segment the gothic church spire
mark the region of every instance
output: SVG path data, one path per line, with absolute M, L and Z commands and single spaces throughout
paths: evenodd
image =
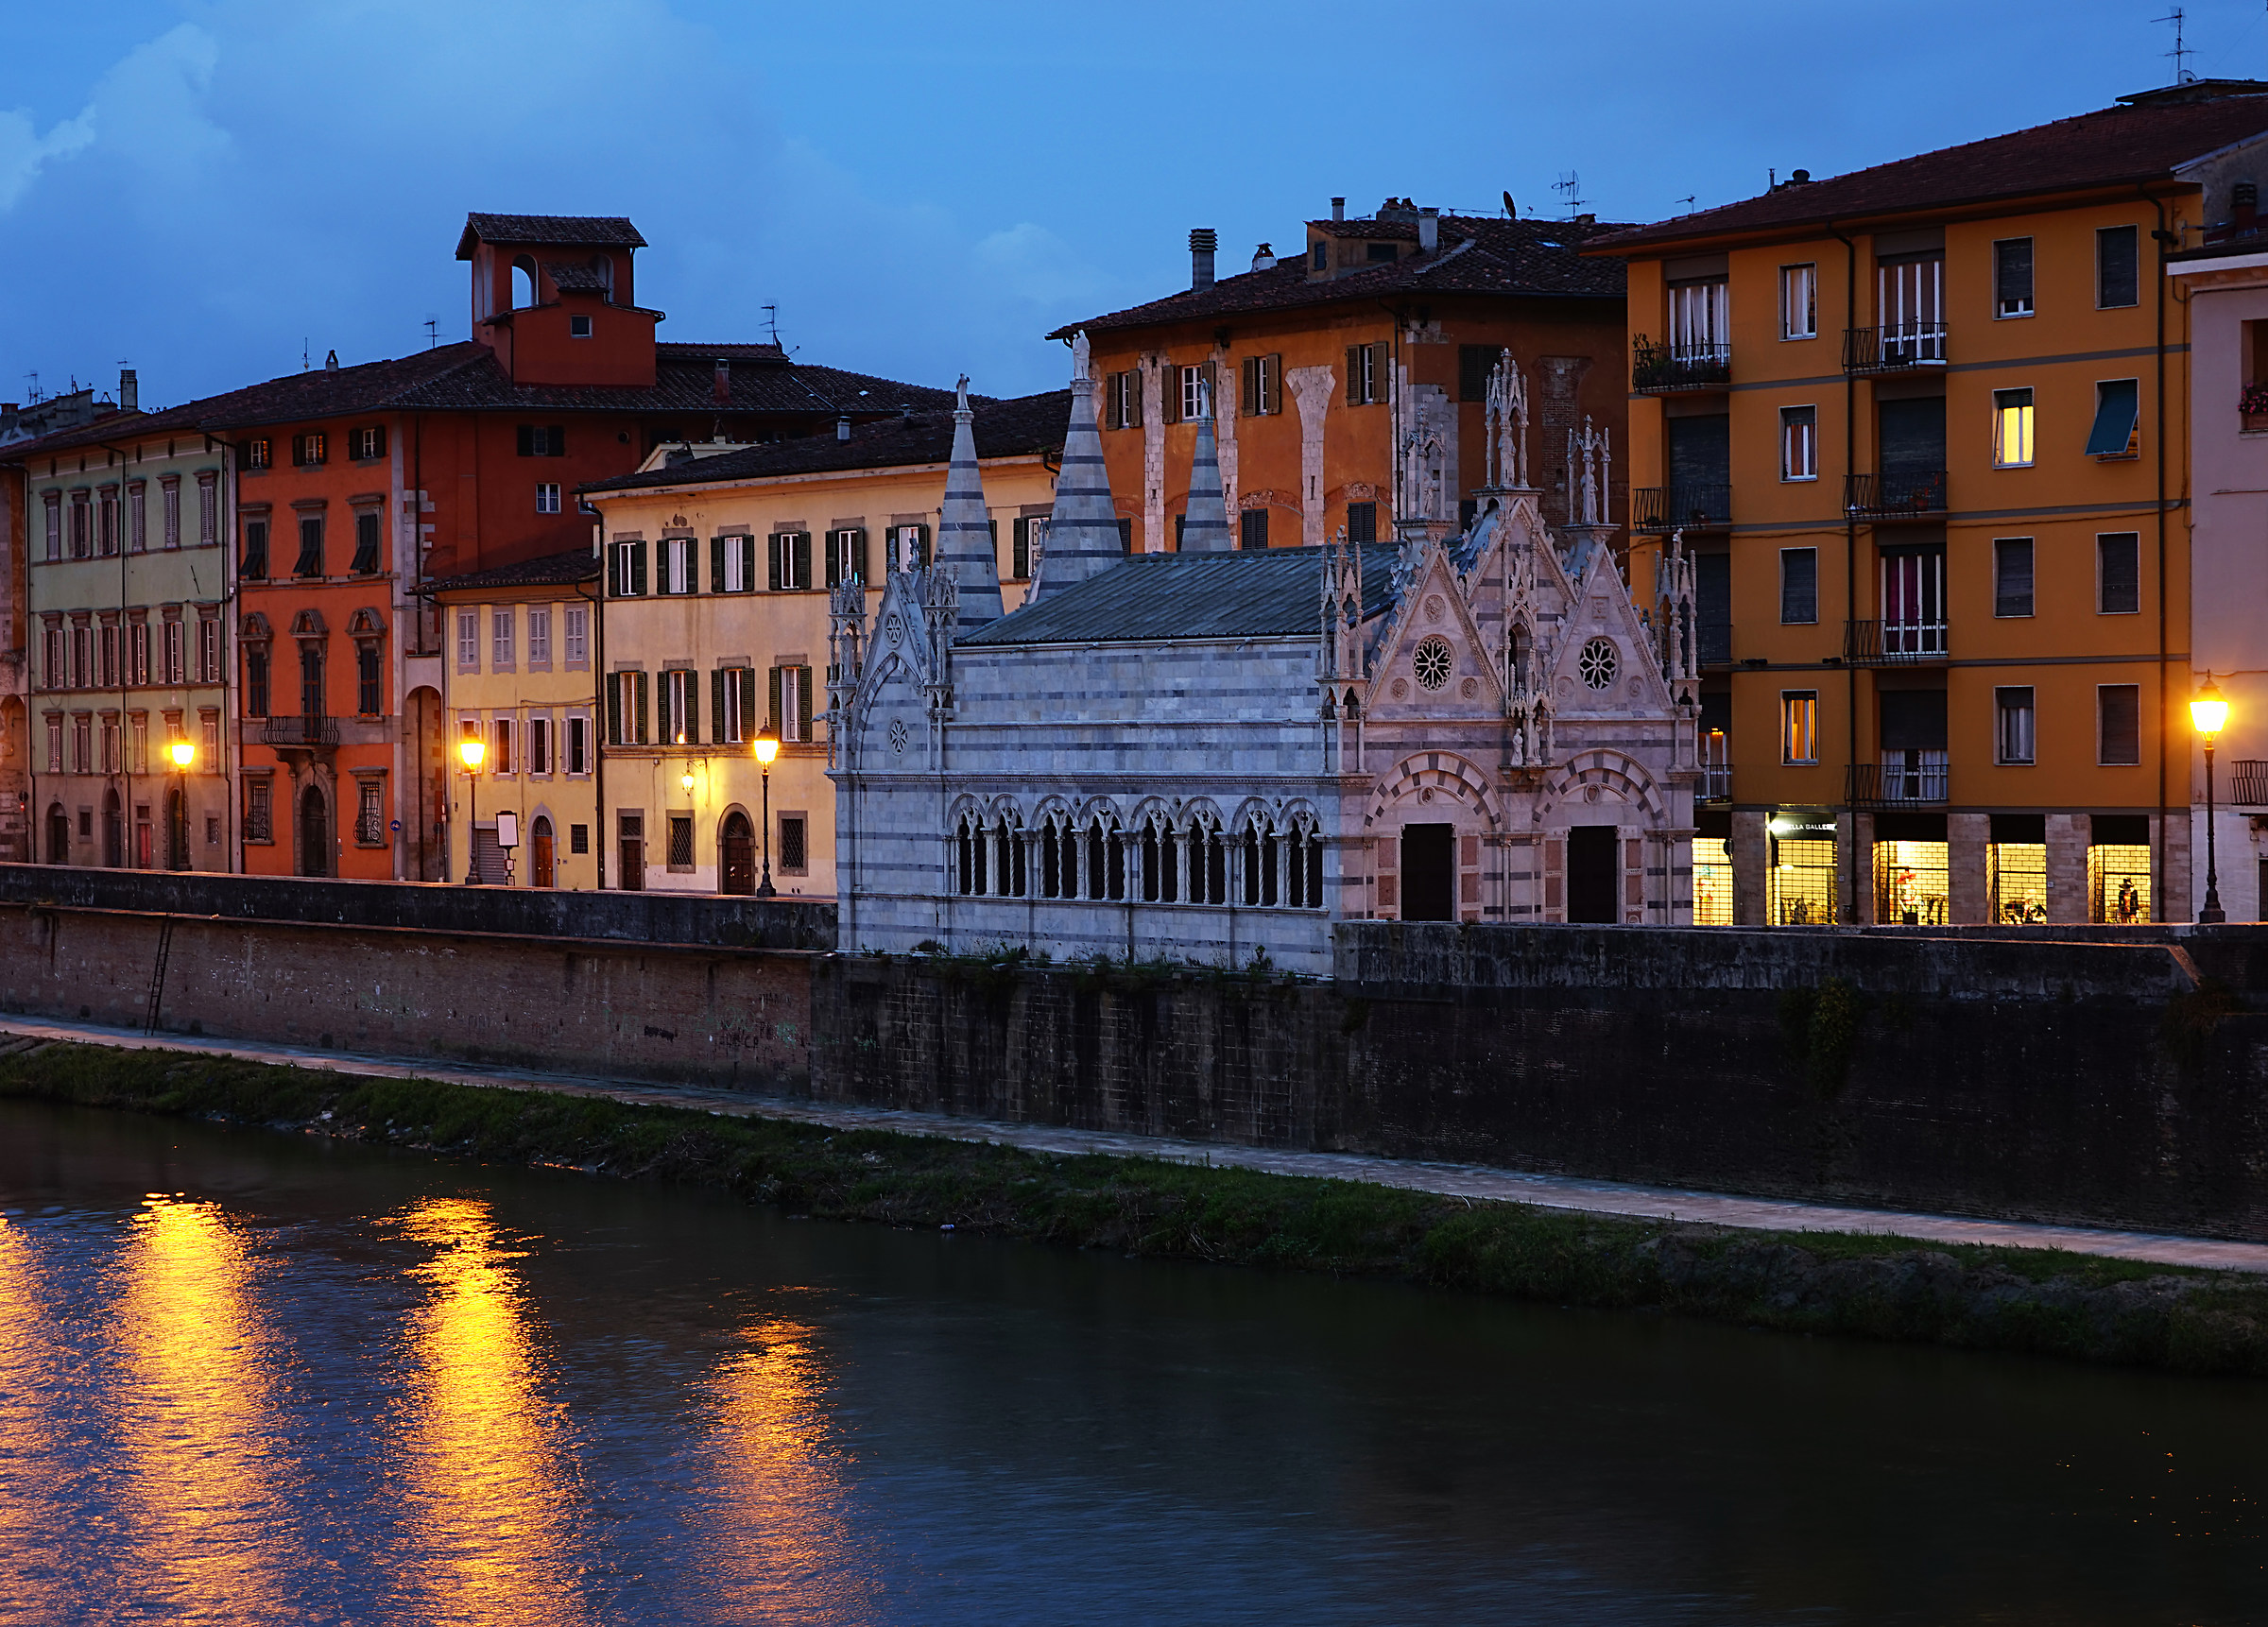
M 1122 562 L 1125 555 L 1100 440 L 1089 366 L 1090 345 L 1083 332 L 1074 337 L 1071 409 L 1052 517 L 1044 539 L 1040 565 L 1026 602 L 1060 591 Z
M 1198 416 L 1190 493 L 1178 547 L 1181 552 L 1227 552 L 1234 547 L 1228 522 L 1213 424 L 1213 404 L 1208 390 Z
M 937 564 L 953 568 L 958 587 L 958 631 L 970 633 L 998 619 L 1005 612 L 974 442 L 966 375 L 959 380 L 953 439 L 936 552 Z

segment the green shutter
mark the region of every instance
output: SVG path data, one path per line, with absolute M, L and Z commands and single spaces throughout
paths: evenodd
M 1028 517 L 1019 517 L 1012 522 L 1012 539 L 1011 576 L 1016 579 L 1028 578 L 1030 522 Z
M 681 730 L 687 744 L 697 744 L 700 738 L 699 729 L 698 686 L 696 675 L 689 669 L 686 673 L 682 689 L 685 715 L 680 721 Z
M 631 557 L 631 580 L 628 591 L 633 597 L 645 595 L 647 580 L 646 558 L 646 544 L 643 539 L 632 543 Z
M 621 675 L 617 674 L 607 685 L 607 728 L 609 742 L 618 745 L 625 743 L 623 728 L 622 691 Z
M 769 693 L 766 728 L 777 738 L 781 717 L 781 668 L 775 665 L 768 670 Z
M 635 697 L 635 744 L 645 745 L 651 738 L 648 726 L 649 711 L 649 688 L 647 675 L 643 672 L 633 674 Z
M 739 537 L 735 540 L 735 546 L 741 549 L 743 591 L 753 593 L 756 557 L 756 542 L 752 534 Z
M 517 453 L 519 456 L 525 457 L 535 455 L 534 437 L 534 429 L 532 425 L 522 424 L 517 427 Z M 296 460 L 296 440 L 295 437 L 295 462 Z
M 838 586 L 841 578 L 840 541 L 841 533 L 830 529 L 826 534 L 828 539 L 825 549 L 825 585 L 831 589 Z
M 726 550 L 734 543 L 734 539 L 719 536 L 713 537 L 710 550 L 711 580 L 710 592 L 722 593 L 725 590 L 726 561 Z
M 548 454 L 555 457 L 565 457 L 564 429 L 562 425 L 552 425 L 548 432 Z
M 711 690 L 712 711 L 712 743 L 721 745 L 730 744 L 726 737 L 727 706 L 725 696 L 725 687 L 727 680 L 727 669 L 721 667 L 713 669 Z
M 795 579 L 800 587 L 809 588 L 812 583 L 811 557 L 811 533 L 800 532 L 794 535 L 792 541 L 795 568 Z
M 740 713 L 743 741 L 752 740 L 753 736 L 750 727 L 756 708 L 754 671 L 752 667 L 736 668 L 740 694 Z
M 933 563 L 932 543 L 932 529 L 926 522 L 918 526 L 918 562 L 925 567 Z
M 807 667 L 799 667 L 799 739 L 807 743 L 813 738 L 812 728 L 813 721 L 812 703 L 811 668 Z
M 781 538 L 779 534 L 774 534 L 768 538 L 766 547 L 767 577 L 767 589 L 773 592 L 781 590 Z
M 852 535 L 851 560 L 855 573 L 863 583 L 871 581 L 868 546 L 868 533 L 864 527 L 854 529 Z

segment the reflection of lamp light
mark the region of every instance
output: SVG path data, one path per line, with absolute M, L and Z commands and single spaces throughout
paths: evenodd
M 2217 895 L 2213 761 L 2217 736 L 2225 725 L 2229 708 L 2208 671 L 2205 682 L 2189 702 L 2194 728 L 2203 738 L 2206 766 L 2208 858 L 2208 862 L 2207 896 L 2197 917 L 2201 925 L 2225 922 L 2225 915 Z
M 169 750 L 172 761 L 180 771 L 186 773 L 194 762 L 196 750 L 194 744 L 184 736 L 172 741 Z
M 768 724 L 759 734 L 753 744 L 753 750 L 762 769 L 764 840 L 764 868 L 763 879 L 755 896 L 767 899 L 776 897 L 776 889 L 772 882 L 769 862 L 768 773 L 770 765 L 777 756 L 781 741 Z

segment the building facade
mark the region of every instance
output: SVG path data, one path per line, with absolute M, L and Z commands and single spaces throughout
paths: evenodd
M 1102 402 L 1100 424 L 1118 516 L 1132 552 L 1177 548 L 1192 492 L 1196 419 L 1211 417 L 1227 508 L 1239 547 L 1319 546 L 1343 529 L 1356 542 L 1391 540 L 1417 528 L 1440 539 L 1465 529 L 1486 479 L 1486 381 L 1504 349 L 1521 358 L 1535 410 L 1534 471 L 1548 523 L 1572 516 L 1569 439 L 1587 428 L 1618 442 L 1625 414 L 1623 283 L 1619 265 L 1581 255 L 1581 245 L 1606 231 L 1588 216 L 1566 222 L 1452 215 L 1390 198 L 1372 217 L 1347 218 L 1338 199 L 1332 218 L 1307 222 L 1300 251 L 1278 259 L 1264 243 L 1246 272 L 1215 278 L 1212 231 L 1192 233 L 1193 286 L 1179 294 L 1060 329 L 1088 333 Z M 1620 473 L 1608 466 L 1608 511 L 1620 512 Z
M 1693 552 L 1702 626 L 1705 792 L 1696 865 L 1706 918 L 1754 923 L 2113 922 L 2185 918 L 2190 911 L 2189 804 L 2191 314 L 2164 276 L 2163 256 L 2223 217 L 2268 132 L 2268 101 L 2252 88 L 2191 84 L 2073 119 L 1824 180 L 1802 173 L 1764 197 L 1622 233 L 1590 247 L 1629 260 L 1633 550 L 1642 583 L 1675 534 Z
M 846 591 L 878 604 L 889 561 L 925 563 L 946 552 L 945 505 L 955 480 L 955 432 L 968 429 L 966 481 L 982 479 L 987 500 L 974 521 L 1005 606 L 1021 604 L 1051 508 L 1071 397 L 1058 391 L 1008 401 L 964 402 L 965 427 L 954 412 L 926 411 L 820 437 L 681 462 L 584 488 L 582 495 L 599 513 L 605 551 L 603 780 L 610 885 L 728 893 L 753 892 L 768 862 L 772 883 L 782 895 L 828 896 L 836 892 L 835 796 L 826 776 L 827 645 L 831 599 Z M 767 778 L 751 754 L 758 732 L 768 726 L 781 743 Z

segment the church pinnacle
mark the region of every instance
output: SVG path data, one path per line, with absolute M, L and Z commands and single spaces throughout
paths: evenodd
M 996 557 L 973 437 L 973 415 L 969 399 L 967 376 L 958 381 L 954 426 L 936 557 L 937 564 L 954 568 L 958 589 L 958 630 L 971 632 L 1000 618 L 1005 611 Z
M 1070 414 L 1052 517 L 1045 536 L 1038 576 L 1029 592 L 1029 601 L 1057 592 L 1118 564 L 1125 557 L 1114 504 L 1111 496 L 1096 419 L 1088 339 L 1082 331 L 1073 341 L 1074 370 Z
M 1212 402 L 1208 390 L 1198 416 L 1190 490 L 1178 548 L 1182 552 L 1228 552 L 1234 547 L 1228 522 L 1213 424 Z

